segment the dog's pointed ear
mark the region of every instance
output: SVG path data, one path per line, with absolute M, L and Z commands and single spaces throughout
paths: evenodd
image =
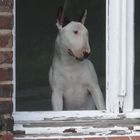
M 58 9 L 57 16 L 57 20 L 56 25 L 59 31 L 60 30 L 61 30 L 63 26 L 64 18 L 64 12 L 62 7 L 59 7 Z
M 80 21 L 83 25 L 84 24 L 87 16 L 87 9 L 85 9 L 81 17 L 80 16 L 79 23 Z

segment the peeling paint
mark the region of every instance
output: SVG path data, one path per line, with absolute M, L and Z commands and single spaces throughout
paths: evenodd
M 62 132 L 65 133 L 77 133 L 76 129 L 74 128 L 68 128 L 70 129 L 66 129 Z

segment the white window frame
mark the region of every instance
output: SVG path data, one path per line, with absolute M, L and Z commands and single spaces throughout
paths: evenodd
M 107 85 L 106 83 L 107 93 L 107 110 L 110 112 L 118 113 L 125 112 L 132 112 L 133 110 L 133 96 L 134 68 L 134 0 L 108 0 L 108 6 L 109 4 L 108 11 L 107 24 L 106 55 L 107 68 L 106 71 L 107 71 L 106 75 L 107 81 L 106 79 Z
M 106 110 L 102 111 L 64 111 L 56 112 L 52 111 L 44 112 L 46 111 L 38 112 L 39 111 L 33 112 L 20 112 L 16 111 L 15 103 L 16 103 L 16 80 L 15 59 L 16 61 L 15 54 L 16 56 L 15 47 L 15 41 L 14 43 L 13 53 L 14 55 L 14 61 L 13 65 L 14 69 L 14 77 L 13 81 L 14 87 L 14 94 L 13 98 L 14 106 L 14 110 L 13 114 L 15 122 L 15 130 L 19 130 L 25 129 L 21 126 L 24 122 L 39 121 L 43 121 L 44 118 L 52 121 L 63 120 L 63 121 L 73 117 L 77 118 L 81 120 L 87 117 L 90 118 L 97 118 L 106 119 L 119 118 L 123 116 L 127 118 L 139 118 L 140 114 L 140 110 L 134 110 L 133 100 L 134 88 L 133 90 L 134 80 L 134 0 L 106 0 Z M 44 133 L 40 130 L 35 133 Z M 13 32 L 15 34 L 15 25 Z M 15 40 L 15 35 L 13 39 Z M 30 132 L 32 130 L 29 130 L 29 134 Z M 15 11 L 15 4 L 14 9 Z

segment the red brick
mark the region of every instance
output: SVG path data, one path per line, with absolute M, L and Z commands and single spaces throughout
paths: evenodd
M 94 137 L 90 138 L 85 138 L 85 140 L 106 140 L 106 138 L 102 137 Z
M 13 85 L 0 85 L 0 97 L 12 97 L 13 87 Z
M 120 136 L 116 137 L 108 137 L 108 140 L 130 140 L 129 137 L 123 137 L 125 136 L 119 137 Z
M 11 12 L 13 8 L 13 0 L 0 0 L 0 12 Z
M 131 136 L 132 140 L 140 140 L 140 136 L 132 136 L 132 138 Z
M 80 138 L 63 138 L 60 140 L 83 140 Z
M 0 29 L 12 29 L 13 27 L 13 15 L 9 15 L 5 16 L 1 15 L 0 18 Z
M 13 60 L 13 53 L 9 51 L 10 52 L 6 51 L 8 52 L 0 52 L 0 65 L 6 63 L 12 64 Z
M 2 140 L 13 140 L 13 135 L 11 134 L 6 134 L 2 135 Z
M 10 32 L 8 33 L 2 34 L 1 32 L 0 37 L 0 48 L 11 48 L 13 45 L 13 40 L 12 42 L 13 38 L 12 32 Z
M 12 114 L 13 110 L 13 105 L 12 101 L 0 101 L 0 114 L 5 114 L 9 113 Z
M 11 81 L 12 79 L 12 70 L 13 72 L 12 68 L 0 68 L 0 81 Z
M 44 138 L 40 139 L 36 139 L 39 140 L 59 140 L 59 138 L 57 139 L 53 139 L 49 138 L 51 139 L 47 138 Z

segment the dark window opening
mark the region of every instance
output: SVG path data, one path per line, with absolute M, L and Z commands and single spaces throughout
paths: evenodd
M 52 110 L 51 103 L 51 91 L 49 85 L 48 78 L 48 74 L 50 66 L 52 62 L 53 53 L 54 49 L 54 44 L 57 33 L 56 22 L 56 16 L 58 7 L 64 5 L 64 0 L 17 0 L 16 3 L 16 105 L 17 111 L 43 111 Z M 84 0 L 80 1 L 81 0 L 73 0 L 75 1 L 68 0 L 66 8 L 66 14 L 70 19 L 75 20 L 79 15 L 84 8 L 88 9 L 88 14 L 87 19 L 85 25 L 89 31 L 89 39 L 91 50 L 92 50 L 90 59 L 93 63 L 97 73 L 99 81 L 99 83 L 103 93 L 105 93 L 105 0 L 87 0 L 89 1 Z
M 140 15 L 139 17 L 140 9 L 140 2 L 139 0 L 135 0 L 135 74 L 134 89 L 134 107 L 138 109 L 139 107 L 140 109 L 140 101 L 139 103 L 140 99 L 140 46 L 139 48 L 140 44 Z

